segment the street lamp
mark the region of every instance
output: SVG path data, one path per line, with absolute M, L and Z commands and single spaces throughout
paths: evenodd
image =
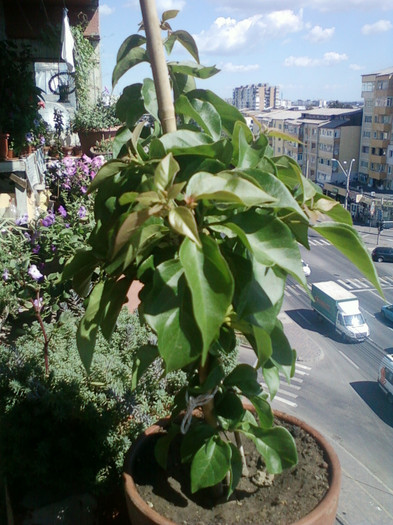
M 340 167 L 344 174 L 346 178 L 346 183 L 345 204 L 345 208 L 347 211 L 348 207 L 348 200 L 349 188 L 350 178 L 353 162 L 356 160 L 353 158 L 351 159 L 349 167 L 347 171 L 344 168 L 340 161 L 334 158 L 333 157 L 332 161 L 336 161 Z M 343 164 L 346 165 L 348 161 L 343 161 Z

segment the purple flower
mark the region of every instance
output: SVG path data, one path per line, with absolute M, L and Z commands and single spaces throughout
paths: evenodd
M 54 252 L 55 252 L 57 248 L 56 247 L 56 246 L 52 244 L 51 247 L 51 251 Z
M 33 141 L 33 136 L 31 132 L 28 132 L 25 136 L 27 142 L 30 143 Z
M 63 206 L 61 204 L 58 209 L 59 214 L 63 217 L 65 218 L 67 216 L 67 212 Z
M 31 265 L 29 269 L 28 268 L 28 273 L 33 279 L 37 281 L 40 280 L 43 276 L 42 274 L 38 269 L 36 265 Z
M 86 217 L 86 208 L 83 206 L 81 206 L 78 211 L 78 214 L 79 218 L 83 218 Z
M 24 234 L 23 234 L 26 239 L 26 240 L 30 242 L 31 240 L 31 236 L 28 232 L 24 232 Z
M 34 300 L 33 303 L 35 310 L 39 312 L 41 309 L 43 305 L 43 301 L 41 297 L 38 297 L 40 298 Z
M 8 269 L 4 269 L 2 276 L 3 280 L 6 281 L 9 279 L 9 273 Z
M 85 162 L 86 162 L 90 163 L 92 159 L 85 154 L 82 156 L 82 160 Z
M 34 254 L 38 254 L 40 250 L 40 245 L 38 244 L 32 248 L 32 251 Z
M 87 190 L 86 187 L 82 186 L 81 187 L 81 192 L 82 194 L 86 194 Z
M 21 216 L 15 221 L 16 225 L 24 225 L 28 223 L 28 216 L 29 215 L 25 214 Z
M 65 223 L 65 227 L 68 228 L 70 227 L 70 224 L 69 223 Z
M 49 213 L 43 220 L 42 218 L 41 224 L 45 227 L 50 227 L 55 221 L 55 216 L 53 213 Z
M 44 145 L 46 141 L 44 136 L 41 136 L 40 139 L 40 144 L 43 145 Z

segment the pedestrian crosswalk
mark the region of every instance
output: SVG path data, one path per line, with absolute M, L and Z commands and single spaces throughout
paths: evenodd
M 273 408 L 283 404 L 295 408 L 297 407 L 297 399 L 305 379 L 310 373 L 311 367 L 296 362 L 295 373 L 289 385 L 285 378 L 280 373 L 280 386 L 278 391 L 272 402 Z M 262 380 L 260 383 L 264 390 L 268 392 L 267 384 Z
M 322 238 L 309 238 L 309 244 L 312 246 L 330 246 L 331 244 L 330 242 Z
M 365 278 L 345 278 L 341 279 L 337 279 L 336 282 L 346 289 L 353 292 L 357 292 L 370 290 L 374 289 L 373 285 Z M 298 296 L 305 293 L 305 289 L 297 283 L 292 283 L 288 282 L 284 293 L 286 297 Z M 379 278 L 383 289 L 393 289 L 393 277 L 385 276 Z M 311 286 L 309 283 L 309 287 L 311 290 Z

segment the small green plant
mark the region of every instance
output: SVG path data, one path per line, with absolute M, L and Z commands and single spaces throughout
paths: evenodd
M 108 97 L 104 94 L 94 103 L 87 102 L 83 104 L 79 104 L 78 108 L 71 122 L 71 127 L 74 132 L 95 131 L 99 131 L 103 129 L 109 129 L 120 126 L 121 122 L 116 115 L 116 102 L 112 97 Z
M 96 359 L 88 378 L 81 363 L 75 343 L 77 320 L 69 312 L 63 315 L 60 323 L 45 326 L 50 340 L 49 351 L 50 373 L 46 373 L 43 359 L 41 330 L 37 323 L 32 324 L 25 335 L 20 337 L 11 344 L 0 344 L 0 471 L 1 481 L 5 476 L 14 503 L 20 503 L 27 494 L 44 497 L 49 501 L 69 495 L 74 492 L 97 492 L 118 483 L 125 453 L 131 442 L 141 430 L 167 414 L 173 399 L 171 382 L 182 384 L 181 376 L 164 379 L 151 370 L 137 389 L 131 392 L 132 372 L 137 350 L 149 347 L 151 333 L 140 325 L 138 317 L 125 309 L 120 313 L 118 325 L 110 344 L 100 337 L 98 341 Z
M 117 134 L 114 144 L 115 159 L 108 161 L 100 170 L 88 191 L 95 196 L 95 225 L 86 248 L 77 253 L 65 267 L 63 279 L 73 278 L 74 289 L 87 298 L 87 307 L 77 332 L 78 351 L 87 370 L 94 366 L 93 352 L 99 330 L 109 339 L 132 280 L 139 279 L 142 283 L 140 315 L 157 336 L 157 346 L 139 355 L 141 365 L 135 378 L 142 378 L 149 362 L 160 356 L 165 374 L 182 369 L 187 375 L 187 385 L 178 394 L 172 411 L 173 423 L 167 435 L 158 442 L 156 453 L 159 463 L 165 468 L 170 440 L 180 432 L 184 434 L 181 449 L 182 460 L 191 464 L 191 492 L 226 482 L 226 492 L 230 496 L 239 481 L 244 460 L 239 449 L 227 437 L 228 432 L 251 439 L 262 457 L 269 472 L 278 473 L 296 463 L 297 455 L 293 438 L 285 428 L 275 426 L 268 397 L 273 398 L 278 390 L 280 373 L 289 381 L 294 374 L 296 355 L 287 338 L 278 317 L 283 301 L 287 277 L 291 276 L 309 293 L 302 267 L 299 243 L 309 250 L 308 233 L 310 229 L 326 238 L 351 260 L 381 292 L 378 277 L 367 250 L 352 225 L 350 214 L 338 203 L 322 194 L 320 188 L 304 177 L 298 164 L 287 156 L 273 156 L 268 132 L 252 133 L 240 112 L 210 91 L 196 88 L 195 80 L 211 77 L 218 69 L 201 65 L 194 40 L 186 31 L 172 31 L 167 21 L 178 13 L 170 10 L 162 15 L 161 26 L 167 33 L 162 44 L 170 54 L 176 41 L 191 53 L 193 62 L 170 61 L 159 64 L 152 36 L 130 35 L 121 46 L 113 74 L 113 86 L 133 65 L 150 61 L 156 80 L 147 79 L 125 88 L 117 104 L 117 114 L 128 126 Z M 255 351 L 256 367 L 241 364 L 229 369 L 222 365 L 236 352 L 236 334 L 241 334 Z M 204 418 L 190 419 L 194 406 L 202 406 Z M 159 26 L 143 12 L 146 31 Z M 264 392 L 257 378 L 258 369 L 262 372 L 269 391 Z M 101 275 L 90 289 L 90 278 L 98 267 Z M 182 426 L 176 425 L 175 418 L 182 410 L 186 413 Z M 139 119 L 147 113 L 155 124 L 151 127 Z M 243 408 L 244 397 L 252 403 L 254 413 Z M 169 96 L 165 88 L 169 75 L 172 91 Z M 141 2 L 147 11 L 148 2 Z

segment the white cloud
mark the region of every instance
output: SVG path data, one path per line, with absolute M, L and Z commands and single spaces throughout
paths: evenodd
M 233 73 L 237 73 L 253 71 L 260 69 L 260 65 L 258 64 L 251 64 L 247 65 L 237 64 L 233 64 L 232 62 L 228 62 L 219 66 L 219 69 L 226 72 Z
M 273 10 L 278 11 L 288 9 L 294 10 L 304 8 L 318 9 L 323 12 L 339 12 L 355 10 L 370 11 L 375 11 L 376 7 L 375 3 L 368 0 L 274 0 L 242 0 L 240 3 L 239 0 L 209 0 L 216 5 L 222 12 L 236 14 L 249 15 L 265 13 Z M 393 0 L 378 0 L 378 9 L 385 10 L 389 10 L 393 8 Z
M 100 15 L 107 16 L 111 15 L 115 10 L 115 9 L 111 7 L 106 4 L 103 4 L 99 6 L 99 11 Z
M 276 12 L 272 12 L 267 15 L 258 14 L 238 21 L 231 17 L 221 17 L 217 18 L 211 27 L 194 36 L 196 40 L 199 50 L 206 53 L 239 53 L 246 49 L 254 48 L 261 44 L 264 38 L 282 37 L 290 33 L 298 32 L 303 28 L 302 13 L 301 11 L 297 14 L 290 10 Z
M 323 29 L 320 25 L 315 25 L 309 32 L 306 38 L 312 42 L 314 43 L 318 43 L 325 42 L 331 39 L 334 34 L 335 31 L 335 27 Z
M 372 24 L 367 24 L 363 26 L 361 30 L 362 34 L 366 35 L 370 35 L 377 34 L 391 30 L 393 27 L 392 23 L 388 20 L 380 20 Z
M 157 3 L 157 10 L 160 15 L 162 11 L 172 10 L 181 10 L 184 8 L 185 4 L 185 0 L 157 0 L 156 5 Z
M 297 57 L 293 56 L 287 57 L 284 61 L 284 66 L 289 67 L 306 67 L 327 66 L 331 66 L 346 60 L 348 60 L 348 56 L 345 54 L 341 54 L 334 52 L 328 52 L 324 54 L 322 58 L 313 58 L 305 56 L 301 57 Z

